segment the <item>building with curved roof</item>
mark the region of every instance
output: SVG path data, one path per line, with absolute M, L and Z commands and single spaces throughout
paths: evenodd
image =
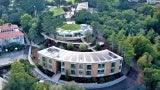
M 47 69 L 55 73 L 57 72 L 61 72 L 62 75 L 65 75 L 67 71 L 69 74 L 69 76 L 78 77 L 99 77 L 106 76 L 114 74 L 121 72 L 123 59 L 122 57 L 106 49 L 101 51 L 89 52 L 84 52 L 70 51 L 58 48 L 54 46 L 51 47 L 40 51 L 38 51 L 38 64 L 42 66 L 45 69 Z

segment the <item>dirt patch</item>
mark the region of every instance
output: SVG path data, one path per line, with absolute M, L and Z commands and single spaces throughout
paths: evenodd
M 37 53 L 38 49 L 34 47 L 32 47 L 31 53 L 33 62 L 37 65 L 38 63 L 38 54 Z

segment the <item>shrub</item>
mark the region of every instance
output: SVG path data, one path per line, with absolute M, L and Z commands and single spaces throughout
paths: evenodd
M 91 38 L 93 39 L 91 41 L 92 45 L 96 45 L 97 42 L 95 38 Z
M 68 44 L 67 42 L 67 48 L 68 50 L 72 50 L 73 48 L 73 43 L 69 42 Z
M 98 44 L 97 43 L 95 49 L 98 50 L 100 50 L 100 45 Z
M 80 44 L 79 47 L 80 51 L 84 51 L 87 50 L 87 46 L 84 44 Z
M 100 78 L 99 82 L 102 83 L 106 80 L 104 78 Z

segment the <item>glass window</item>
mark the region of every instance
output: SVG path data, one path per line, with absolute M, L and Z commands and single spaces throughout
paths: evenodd
M 87 69 L 90 70 L 91 70 L 91 65 L 87 65 Z
M 64 71 L 64 68 L 61 68 L 61 72 L 64 73 L 65 69 Z
M 104 74 L 104 70 L 98 70 L 98 74 Z
M 49 58 L 49 63 L 52 64 L 52 60 L 50 59 Z
M 79 75 L 83 75 L 83 71 L 81 69 L 79 72 Z
M 114 73 L 114 68 L 112 68 L 111 71 L 111 73 Z
M 98 68 L 104 68 L 105 64 L 98 64 Z
M 79 69 L 83 69 L 83 64 L 80 64 L 79 67 Z
M 122 68 L 122 66 L 119 66 L 119 70 L 123 69 Z
M 91 71 L 87 71 L 86 74 L 87 75 L 91 75 Z
M 61 62 L 61 66 L 64 67 L 65 65 L 65 63 L 63 62 Z
M 49 69 L 53 70 L 52 69 L 52 65 L 49 65 Z
M 120 64 L 122 64 L 123 60 L 120 60 Z
M 42 57 L 42 61 L 46 62 L 45 61 L 45 57 Z
M 112 61 L 111 67 L 115 67 L 115 64 L 117 63 L 113 62 Z
M 75 69 L 75 64 L 71 64 L 71 68 L 74 69 Z
M 74 75 L 75 75 L 75 70 L 71 70 L 71 74 Z
M 46 67 L 46 63 L 43 63 L 43 67 Z

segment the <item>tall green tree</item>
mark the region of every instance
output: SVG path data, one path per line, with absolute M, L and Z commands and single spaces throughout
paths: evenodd
M 4 90 L 33 90 L 33 85 L 36 81 L 36 79 L 31 76 L 27 73 L 26 73 L 24 69 L 24 65 L 23 64 L 19 62 L 14 62 L 16 63 L 11 64 L 11 74 L 9 79 L 4 88 Z
M 28 14 L 23 14 L 25 15 L 22 15 L 20 19 L 21 21 L 21 25 L 23 29 L 27 34 L 30 27 L 30 25 L 29 24 L 32 19 L 32 16 Z

